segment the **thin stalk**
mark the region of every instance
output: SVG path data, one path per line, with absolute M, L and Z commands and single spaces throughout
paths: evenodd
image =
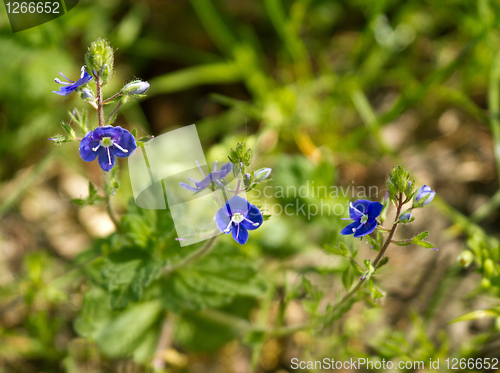
M 494 144 L 494 153 L 497 171 L 497 176 L 500 183 L 500 52 L 497 52 L 493 60 L 493 64 L 491 68 L 488 91 L 488 107 L 490 114 L 490 123 Z
M 397 228 L 399 216 L 403 205 L 402 200 L 402 194 L 400 193 L 398 197 L 398 203 L 396 215 L 393 225 L 379 253 L 371 265 L 376 269 L 380 261 L 383 257 L 388 247 L 391 242 Z M 362 277 L 358 282 L 355 287 L 350 290 L 333 308 L 331 312 L 335 312 L 337 310 L 349 299 L 359 290 L 366 280 L 366 277 Z
M 105 124 L 106 125 L 110 124 L 109 123 L 117 112 L 121 106 L 122 104 L 122 102 L 120 101 L 112 112 L 107 118 Z
M 163 271 L 163 275 L 167 276 L 175 272 L 180 269 L 188 266 L 195 262 L 199 259 L 210 253 L 213 247 L 218 236 L 214 236 L 209 239 L 204 246 L 193 252 L 184 258 L 179 262 L 165 267 Z
M 122 95 L 123 91 L 122 93 L 121 91 L 116 94 L 103 101 L 103 104 L 105 104 Z

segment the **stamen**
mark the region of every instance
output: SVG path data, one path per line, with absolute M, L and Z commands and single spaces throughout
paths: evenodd
M 200 171 L 203 176 L 204 178 L 205 176 L 205 175 L 201 167 L 200 166 L 198 161 L 196 161 L 196 164 Z
M 101 146 L 100 142 L 97 147 L 91 149 L 94 151 L 94 152 L 98 150 Z
M 125 153 L 128 153 L 128 150 L 123 148 L 119 145 L 115 143 L 113 143 L 113 146 L 116 146 L 117 148 Z
M 238 229 L 236 239 L 238 239 L 240 229 L 240 225 L 238 223 Z
M 71 83 L 61 81 L 60 79 L 56 78 L 55 77 L 54 81 L 59 84 L 64 85 L 71 85 Z
M 365 224 L 361 223 L 357 228 L 353 228 L 352 231 L 355 232 Z
M 70 82 L 75 83 L 75 81 L 73 81 L 65 76 L 62 72 L 59 72 L 60 74 L 61 75 L 67 80 Z
M 227 227 L 226 228 L 225 230 L 224 228 L 224 233 L 228 233 L 230 231 L 230 227 L 232 224 L 233 220 L 231 219 Z
M 110 153 L 109 147 L 108 146 L 107 150 L 109 162 L 110 167 L 112 164 Z
M 250 223 L 254 226 L 259 226 L 259 223 L 255 223 L 248 219 L 244 217 L 243 219 L 248 222 Z
M 213 170 L 211 171 L 217 171 L 217 162 L 219 161 L 215 161 L 214 164 Z

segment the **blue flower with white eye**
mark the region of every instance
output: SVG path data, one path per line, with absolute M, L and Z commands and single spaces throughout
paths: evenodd
M 85 65 L 81 69 L 81 73 L 80 77 L 76 82 L 69 79 L 61 72 L 59 73 L 69 82 L 64 82 L 57 78 L 55 78 L 55 82 L 64 86 L 58 91 L 52 91 L 59 95 L 64 96 L 68 95 L 75 91 L 80 87 L 86 84 L 92 80 L 92 76 L 85 70 Z
M 94 130 L 87 133 L 80 143 L 79 151 L 81 158 L 85 161 L 90 162 L 98 158 L 98 162 L 100 166 L 104 171 L 109 172 L 113 167 L 115 163 L 115 156 L 123 158 L 133 155 L 137 147 L 134 136 L 128 131 L 120 127 L 106 126 L 104 127 L 98 127 Z
M 190 178 L 186 178 L 193 182 L 195 186 L 194 187 L 183 182 L 178 183 L 180 186 L 188 190 L 196 193 L 201 191 L 208 187 L 213 183 L 214 183 L 221 188 L 225 187 L 220 180 L 224 178 L 231 172 L 232 168 L 232 164 L 229 162 L 223 165 L 219 171 L 217 168 L 217 162 L 214 163 L 213 170 L 206 177 L 198 162 L 196 162 L 197 165 L 202 175 L 203 175 L 203 179 L 200 181 Z
M 350 204 L 349 213 L 351 217 L 343 220 L 354 220 L 354 222 L 345 227 L 341 232 L 342 235 L 349 235 L 354 233 L 354 237 L 362 237 L 374 231 L 378 224 L 376 218 L 381 214 L 383 207 L 382 203 L 366 200 L 358 200 Z
M 216 214 L 215 219 L 218 229 L 223 233 L 227 234 L 232 233 L 233 239 L 241 245 L 245 244 L 247 242 L 249 235 L 248 231 L 258 229 L 262 224 L 263 220 L 263 216 L 258 207 L 250 203 L 244 198 L 238 196 L 234 196 L 228 200 L 225 205 L 218 210 Z

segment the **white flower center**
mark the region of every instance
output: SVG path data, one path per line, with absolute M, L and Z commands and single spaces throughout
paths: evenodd
M 361 217 L 360 221 L 362 224 L 366 224 L 368 220 L 368 216 L 369 215 L 365 214 Z
M 233 213 L 232 219 L 231 219 L 234 223 L 239 224 L 244 220 L 244 216 L 240 213 L 235 213 L 234 215 Z

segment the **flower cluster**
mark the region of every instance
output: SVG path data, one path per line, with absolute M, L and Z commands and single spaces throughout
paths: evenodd
M 58 95 L 67 96 L 74 92 L 80 92 L 83 100 L 89 104 L 97 111 L 98 127 L 89 131 L 87 127 L 85 115 L 77 115 L 75 110 L 72 118 L 80 127 L 85 134 L 84 138 L 78 138 L 70 125 L 63 123 L 63 127 L 69 136 L 58 135 L 49 139 L 59 144 L 76 140 L 81 140 L 79 148 L 79 154 L 84 161 L 91 162 L 97 158 L 100 168 L 107 172 L 111 171 L 115 165 L 115 157 L 128 157 L 134 154 L 137 147 L 136 139 L 129 131 L 118 126 L 114 127 L 112 123 L 116 117 L 119 107 L 131 96 L 142 97 L 149 88 L 149 83 L 139 80 L 135 80 L 127 84 L 116 94 L 107 99 L 102 98 L 102 88 L 107 82 L 113 71 L 113 51 L 108 42 L 100 38 L 91 44 L 85 57 L 87 65 L 82 67 L 80 77 L 76 82 L 59 73 L 68 81 L 66 83 L 56 77 L 55 82 L 62 85 L 59 91 L 52 91 Z M 104 121 L 104 105 L 117 101 L 117 105 Z
M 384 204 L 367 200 L 358 200 L 350 204 L 349 213 L 350 217 L 342 220 L 353 220 L 353 222 L 344 228 L 341 232 L 342 235 L 354 235 L 354 237 L 360 237 L 365 236 L 373 232 L 379 225 L 377 219 L 388 204 L 388 199 L 392 200 L 398 208 L 398 214 L 396 218 L 395 225 L 403 223 L 413 222 L 412 209 L 428 206 L 434 198 L 436 193 L 431 187 L 424 185 L 415 191 L 413 190 L 414 182 L 409 180 L 409 174 L 403 167 L 399 166 L 393 169 L 387 181 L 388 190 Z M 401 211 L 404 204 L 412 201 L 412 206 L 406 211 Z
M 251 190 L 259 183 L 267 179 L 272 171 L 270 168 L 264 168 L 257 171 L 245 172 L 242 177 L 242 171 L 246 170 L 250 165 L 252 157 L 252 149 L 246 149 L 245 144 L 239 143 L 235 150 L 232 149 L 229 158 L 230 162 L 225 163 L 219 170 L 217 162 L 215 162 L 212 171 L 206 176 L 198 162 L 195 162 L 203 178 L 199 181 L 191 178 L 187 178 L 195 185 L 190 185 L 185 182 L 180 182 L 179 186 L 194 193 L 198 193 L 206 189 L 213 191 L 221 190 L 226 199 L 223 205 L 217 196 L 219 204 L 219 208 L 214 217 L 215 222 L 219 231 L 225 234 L 231 233 L 234 240 L 242 245 L 247 243 L 249 236 L 248 231 L 258 229 L 264 221 L 264 217 L 260 209 L 239 195 L 242 192 Z M 231 172 L 232 170 L 237 179 L 237 186 L 235 190 L 227 189 L 227 183 L 225 179 Z M 229 193 L 234 194 L 230 198 L 226 198 Z

